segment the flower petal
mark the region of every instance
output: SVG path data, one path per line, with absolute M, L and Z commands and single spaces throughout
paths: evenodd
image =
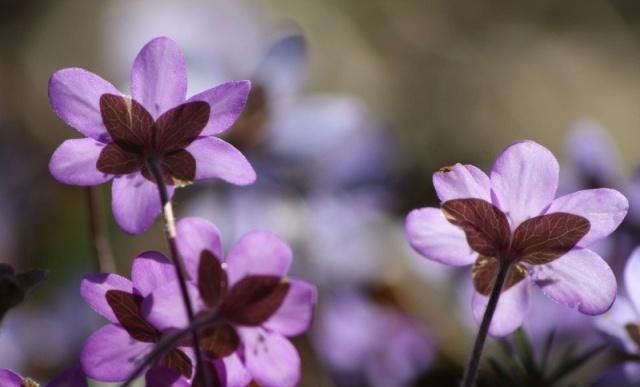
M 490 188 L 491 189 L 489 177 L 480 169 L 472 165 L 464 165 L 459 163 L 451 167 L 444 168 L 433 174 L 433 181 L 434 187 L 439 198 L 443 202 L 455 199 L 476 198 L 491 202 Z
M 243 154 L 230 144 L 216 137 L 200 137 L 185 149 L 192 154 L 196 161 L 196 167 L 195 180 L 215 178 L 219 178 L 233 184 L 240 185 L 247 185 L 253 183 L 256 179 L 255 171 Z
M 532 276 L 536 284 L 541 288 L 543 293 L 557 302 L 572 308 L 577 308 L 582 313 L 590 315 L 602 314 L 608 310 L 615 300 L 617 287 L 615 277 L 611 269 L 603 259 L 591 250 L 580 248 L 576 248 L 554 261 L 548 264 L 536 266 Z
M 64 141 L 55 151 L 52 156 L 49 163 L 49 169 L 54 178 L 59 181 L 66 184 L 85 186 L 97 185 L 109 180 L 114 176 L 102 172 L 97 169 L 97 162 L 105 145 L 102 143 L 90 138 L 85 138 L 81 139 L 73 139 Z
M 620 224 L 626 215 L 629 208 L 629 202 L 621 193 L 615 190 L 606 188 L 582 190 L 558 198 L 554 200 L 546 211 L 547 214 L 558 212 L 564 212 L 582 216 L 590 221 L 590 228 L 588 233 L 578 242 L 578 246 L 585 247 L 596 241 L 606 237 L 614 231 Z
M 154 343 L 145 343 L 134 340 L 130 337 L 126 330 L 116 325 L 110 324 L 100 329 L 90 336 L 86 341 L 80 356 L 83 369 L 87 376 L 98 381 L 105 382 L 117 382 L 126 380 L 146 354 L 153 349 Z
M 528 307 L 529 293 L 529 281 L 525 280 L 518 283 L 518 284 L 503 292 L 500 297 L 489 330 L 490 335 L 498 337 L 506 336 L 514 331 L 522 325 Z M 472 303 L 472 309 L 474 317 L 478 323 L 481 321 L 485 312 L 489 297 L 482 295 L 478 292 L 474 292 Z
M 147 372 L 145 376 L 145 385 L 149 386 L 160 387 L 189 387 L 190 385 L 189 381 L 186 378 L 176 371 L 163 367 L 154 367 Z
M 265 328 L 285 336 L 295 336 L 301 334 L 309 328 L 313 317 L 313 312 L 317 298 L 317 291 L 314 286 L 304 281 L 298 280 L 291 280 L 289 289 L 285 298 L 277 311 L 263 325 Z
M 251 84 L 248 80 L 228 82 L 204 91 L 189 98 L 188 102 L 197 101 L 203 101 L 208 103 L 211 109 L 209 120 L 207 124 L 201 133 L 202 136 L 209 136 L 218 134 L 229 128 L 238 119 L 244 108 L 251 88 Z
M 0 369 L 0 385 L 4 387 L 21 387 L 22 385 L 23 379 L 20 375 L 8 369 Z
M 629 353 L 636 353 L 640 348 L 630 336 L 626 328 L 627 324 L 636 324 L 640 319 L 640 317 L 627 298 L 622 297 L 618 297 L 616 301 L 608 312 L 602 315 L 598 316 L 594 320 L 594 324 L 597 329 L 606 334 L 622 349 Z
M 436 208 L 424 208 L 411 211 L 406 219 L 405 229 L 411 246 L 419 253 L 427 258 L 441 263 L 446 265 L 457 266 L 465 266 L 473 263 L 477 257 L 477 253 L 473 251 L 467 242 L 464 231 L 460 228 L 455 226 L 446 220 L 441 210 Z
M 244 387 L 250 384 L 252 378 L 237 353 L 235 353 L 222 359 L 224 363 L 225 370 L 226 376 L 226 387 Z
M 239 280 L 248 275 L 265 275 L 284 276 L 287 272 L 290 266 L 292 259 L 292 252 L 287 243 L 278 236 L 269 232 L 263 231 L 254 231 L 243 236 L 240 240 L 231 250 L 226 259 L 230 287 Z
M 99 273 L 85 276 L 81 281 L 80 290 L 81 295 L 90 307 L 96 312 L 112 322 L 118 323 L 118 320 L 108 303 L 106 297 L 107 290 L 118 290 L 133 294 L 133 289 L 131 281 L 121 276 L 116 274 Z
M 300 377 L 300 358 L 296 349 L 288 339 L 276 333 L 271 333 L 261 328 L 245 329 L 239 329 L 245 348 L 245 362 L 248 370 L 258 384 L 264 387 L 293 387 L 298 384 Z
M 165 111 L 184 102 L 186 97 L 187 81 L 186 67 L 182 52 L 174 41 L 165 37 L 159 37 L 146 44 L 139 53 L 134 62 L 131 75 L 131 96 L 143 105 L 152 116 L 156 119 Z
M 201 255 L 204 250 L 210 250 L 218 259 L 223 260 L 223 253 L 220 233 L 215 225 L 201 218 L 193 217 L 180 219 L 176 227 L 177 236 L 176 240 L 179 253 L 185 265 L 187 271 L 190 276 L 194 280 L 198 278 L 198 269 Z
M 559 168 L 557 160 L 548 149 L 532 141 L 522 141 L 514 144 L 506 148 L 496 160 L 491 172 L 491 184 L 494 197 L 494 203 L 510 217 L 512 230 L 516 228 L 520 223 L 528 218 L 539 215 L 552 201 L 557 191 L 559 176 Z
M 186 327 L 189 323 L 181 292 L 178 281 L 173 281 L 155 289 L 151 294 L 144 299 L 141 307 L 142 313 L 147 320 L 160 331 L 175 328 L 181 328 Z M 205 305 L 199 294 L 198 289 L 193 283 L 187 282 L 187 291 L 195 314 L 204 309 Z
M 146 296 L 159 287 L 169 282 L 177 280 L 174 266 L 167 257 L 160 253 L 155 251 L 147 251 L 137 256 L 134 260 L 132 268 L 132 279 L 133 285 L 140 295 Z
M 159 192 L 156 184 L 145 178 L 139 173 L 134 173 L 129 175 L 119 176 L 114 179 L 112 189 L 112 207 L 114 216 L 119 226 L 126 232 L 130 234 L 139 234 L 143 232 L 151 226 L 156 218 L 161 212 L 161 206 Z M 170 197 L 174 194 L 174 186 L 167 186 L 168 193 Z
M 625 266 L 624 275 L 624 280 L 626 292 L 633 306 L 638 313 L 640 313 L 640 247 L 636 247 L 632 252 Z
M 110 138 L 103 123 L 99 103 L 100 97 L 104 94 L 121 94 L 114 86 L 97 75 L 80 68 L 68 68 L 54 72 L 49 81 L 49 100 L 54 112 L 66 123 L 88 137 L 103 142 L 109 142 Z

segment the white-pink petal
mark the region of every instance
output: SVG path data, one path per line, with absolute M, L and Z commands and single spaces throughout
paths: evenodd
M 454 199 L 471 198 L 476 198 L 485 200 L 491 203 L 491 196 L 490 191 L 491 189 L 489 177 L 480 169 L 472 165 L 464 165 L 459 163 L 451 167 L 441 169 L 433 174 L 433 184 L 439 199 L 443 202 Z

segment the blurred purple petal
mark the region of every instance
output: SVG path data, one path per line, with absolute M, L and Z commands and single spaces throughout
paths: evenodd
M 49 100 L 53 110 L 63 121 L 86 136 L 102 142 L 106 142 L 111 139 L 104 126 L 98 100 L 104 94 L 121 94 L 114 86 L 97 75 L 80 68 L 68 68 L 54 72 L 49 81 Z
M 506 213 L 510 219 L 512 229 L 516 228 L 522 221 L 541 214 L 554 198 L 558 187 L 559 175 L 559 166 L 557 160 L 548 149 L 532 141 L 522 141 L 509 146 L 497 158 L 491 171 L 491 182 L 494 204 Z
M 253 168 L 243 154 L 230 144 L 225 141 L 215 137 L 201 137 L 192 142 L 186 149 L 197 160 L 195 180 L 218 178 L 237 185 L 247 185 L 253 183 L 256 179 L 256 174 Z
M 123 277 L 116 274 L 99 273 L 85 276 L 82 281 L 80 287 L 80 293 L 89 306 L 96 312 L 112 322 L 117 323 L 118 321 L 111 307 L 107 302 L 106 297 L 106 292 L 110 290 L 120 290 L 129 293 L 133 293 L 133 289 L 131 281 Z
M 182 52 L 175 42 L 165 37 L 160 37 L 152 40 L 144 46 L 135 59 L 131 74 L 131 94 L 134 99 L 142 104 L 155 120 L 164 112 L 184 102 L 186 98 L 187 84 L 187 77 L 185 64 Z
M 626 293 L 636 311 L 640 312 L 640 247 L 636 247 L 632 252 L 626 264 L 624 272 L 624 278 Z
M 616 280 L 610 267 L 600 256 L 588 249 L 576 248 L 551 263 L 534 267 L 532 278 L 541 289 L 543 293 L 557 302 L 572 308 L 576 308 L 584 314 L 593 315 L 604 313 L 609 309 L 615 300 L 617 288 Z
M 91 138 L 84 138 L 82 139 L 73 139 L 64 141 L 55 151 L 52 156 L 49 163 L 49 169 L 54 178 L 63 183 L 73 185 L 88 186 L 100 184 L 110 180 L 113 176 L 99 171 L 97 168 L 97 161 L 105 145 Z
M 241 114 L 245 106 L 252 84 L 248 81 L 231 81 L 220 85 L 197 94 L 189 98 L 188 102 L 197 101 L 202 101 L 206 102 L 210 105 L 211 111 L 208 123 L 201 133 L 201 136 L 209 136 L 218 134 L 231 127 Z
M 22 387 L 23 379 L 20 375 L 8 369 L 0 369 L 0 386 L 5 387 Z
M 226 377 L 226 387 L 246 387 L 251 382 L 252 378 L 251 374 L 247 370 L 245 366 L 239 356 L 237 352 L 233 354 L 222 359 L 224 365 Z

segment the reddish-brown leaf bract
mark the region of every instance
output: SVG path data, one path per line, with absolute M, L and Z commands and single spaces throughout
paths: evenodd
M 102 150 L 98 159 L 96 167 L 98 170 L 104 173 L 117 175 L 133 173 L 143 167 L 143 162 L 140 155 L 126 151 L 116 144 L 107 144 Z
M 467 199 L 456 199 L 444 202 L 442 206 L 445 216 L 449 222 L 462 228 L 466 235 L 467 241 L 472 249 L 482 255 L 495 257 L 499 256 L 509 247 L 510 229 L 508 221 L 503 212 L 490 203 L 481 199 L 469 198 Z
M 212 308 L 216 306 L 220 303 L 226 292 L 228 284 L 228 278 L 226 272 L 223 268 L 219 259 L 209 250 L 203 250 L 201 254 L 198 269 L 198 287 L 201 297 L 208 307 Z
M 140 308 L 142 301 L 142 296 L 136 295 L 119 290 L 110 290 L 106 292 L 106 298 L 107 302 L 112 309 L 118 321 L 129 334 L 135 339 L 142 342 L 155 342 L 159 337 L 159 332 L 148 322 L 144 318 L 141 313 Z
M 240 339 L 236 331 L 231 325 L 225 323 L 223 324 L 206 328 L 201 333 L 200 345 L 207 355 L 212 358 L 220 358 L 228 356 L 235 352 L 240 344 Z
M 521 223 L 514 232 L 511 247 L 519 260 L 530 264 L 537 265 L 549 263 L 570 251 L 590 230 L 590 222 L 585 218 L 577 215 L 566 213 L 552 213 L 531 218 Z
M 195 101 L 182 104 L 163 113 L 157 120 L 155 124 L 156 129 L 155 138 L 155 149 L 163 153 L 168 153 L 183 149 L 193 142 L 203 130 L 209 119 L 210 109 L 209 104 L 203 101 Z
M 192 154 L 185 150 L 181 150 L 170 154 L 165 155 L 163 159 L 162 166 L 163 171 L 166 175 L 171 176 L 176 179 L 178 183 L 183 182 L 191 182 L 195 179 L 196 169 L 196 161 Z M 175 180 L 172 184 L 176 184 Z
M 192 363 L 190 359 L 185 353 L 178 349 L 174 349 L 170 351 L 170 352 L 163 356 L 159 363 L 160 366 L 173 370 L 181 374 L 188 379 L 192 377 L 193 369 Z
M 127 151 L 140 154 L 146 150 L 149 151 L 153 144 L 153 133 L 154 121 L 152 117 L 143 106 L 136 101 L 128 97 L 111 94 L 103 94 L 100 99 L 100 106 L 103 122 L 114 143 L 115 143 Z
M 499 263 L 498 259 L 491 257 L 479 256 L 472 268 L 472 278 L 474 287 L 478 293 L 487 296 L 491 293 L 499 270 Z M 526 277 L 526 269 L 520 265 L 516 264 L 512 264 L 512 266 L 505 282 L 502 288 L 501 292 L 503 292 L 515 285 Z
M 281 277 L 262 275 L 254 275 L 245 277 L 239 281 L 229 290 L 221 308 L 222 314 L 227 320 L 237 325 L 254 326 L 258 326 L 264 322 L 275 313 L 282 303 L 289 289 L 290 284 L 282 281 Z

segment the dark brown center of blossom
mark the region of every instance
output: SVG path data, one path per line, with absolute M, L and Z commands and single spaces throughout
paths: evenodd
M 481 294 L 488 295 L 492 289 L 501 260 L 508 262 L 512 267 L 503 289 L 506 290 L 526 277 L 527 270 L 524 264 L 533 265 L 541 265 L 549 263 L 570 251 L 590 231 L 590 222 L 584 217 L 567 213 L 554 213 L 533 217 L 523 222 L 512 232 L 506 215 L 491 203 L 481 199 L 470 198 L 446 201 L 442 205 L 443 212 L 449 222 L 461 228 L 465 233 L 468 245 L 480 255 L 473 267 L 473 279 L 476 290 Z
M 200 294 L 208 310 L 205 314 L 215 313 L 220 319 L 201 331 L 201 345 L 206 354 L 213 359 L 228 356 L 236 350 L 240 342 L 239 336 L 234 326 L 259 326 L 270 318 L 280 307 L 289 290 L 290 284 L 278 276 L 262 275 L 250 275 L 243 278 L 229 288 L 227 274 L 219 259 L 212 252 L 205 250 L 201 255 L 198 270 L 198 286 Z
M 196 172 L 195 158 L 186 149 L 199 135 L 207 124 L 210 113 L 210 106 L 204 101 L 187 102 L 165 112 L 155 121 L 147 110 L 136 101 L 128 97 L 110 94 L 103 94 L 100 99 L 100 106 L 103 122 L 112 140 L 102 151 L 97 162 L 97 170 L 108 174 L 121 175 L 140 171 L 148 179 L 154 182 L 153 175 L 149 169 L 150 163 L 155 163 L 160 169 L 166 184 L 177 185 L 185 184 L 194 180 Z
M 106 299 L 121 326 L 127 331 L 132 338 L 138 341 L 150 343 L 155 343 L 159 341 L 161 337 L 161 333 L 144 318 L 141 311 L 141 307 L 143 299 L 140 295 L 130 293 L 118 290 L 110 290 L 106 292 Z M 192 364 L 190 359 L 185 353 L 178 349 L 174 348 L 168 352 L 159 360 L 157 364 L 166 368 L 172 369 L 188 378 L 192 376 Z

